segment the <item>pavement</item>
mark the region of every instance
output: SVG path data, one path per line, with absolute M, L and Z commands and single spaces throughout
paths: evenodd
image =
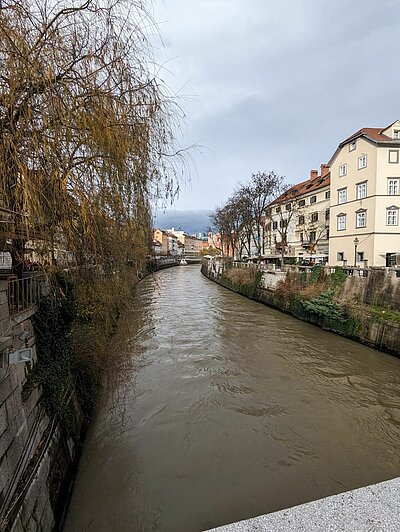
M 391 480 L 346 492 L 280 511 L 216 528 L 212 529 L 208 532 L 300 532 L 400 532 L 400 477 Z

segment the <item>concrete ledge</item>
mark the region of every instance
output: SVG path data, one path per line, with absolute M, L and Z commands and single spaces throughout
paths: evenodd
M 273 513 L 212 529 L 207 532 L 255 532 L 259 531 L 274 532 L 355 532 L 395 532 L 400 530 L 400 478 L 391 480 L 315 501 Z

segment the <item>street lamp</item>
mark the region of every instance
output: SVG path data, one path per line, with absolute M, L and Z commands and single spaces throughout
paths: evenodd
M 356 237 L 353 242 L 354 242 L 354 267 L 356 267 L 357 263 L 357 247 L 359 243 L 359 239 Z

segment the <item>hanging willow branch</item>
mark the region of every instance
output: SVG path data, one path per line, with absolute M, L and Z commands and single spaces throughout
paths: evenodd
M 14 254 L 19 250 L 18 243 L 33 239 L 50 248 L 56 243 L 74 253 L 80 264 L 90 262 L 125 262 L 137 249 L 146 254 L 151 219 L 149 203 L 153 196 L 172 197 L 176 192 L 179 174 L 179 161 L 169 156 L 180 151 L 174 146 L 174 131 L 178 110 L 155 75 L 150 46 L 143 21 L 149 21 L 149 15 L 142 0 L 95 0 L 60 2 L 56 0 L 24 0 L 20 2 L 2 2 L 0 15 L 0 205 L 14 213 L 11 226 L 7 225 L 8 237 L 12 237 Z

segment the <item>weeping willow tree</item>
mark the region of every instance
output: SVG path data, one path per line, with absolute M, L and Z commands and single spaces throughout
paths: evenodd
M 167 198 L 174 195 L 181 161 L 177 160 L 173 132 L 177 118 L 177 109 L 157 77 L 146 28 L 155 29 L 142 0 L 88 0 L 84 2 L 49 0 L 24 0 L 17 2 L 3 0 L 0 5 L 0 204 L 9 215 L 8 222 L 2 226 L 10 246 L 15 266 L 22 261 L 25 242 L 32 241 L 46 253 L 58 247 L 70 251 L 79 265 L 92 264 L 112 269 L 129 261 L 136 261 L 146 256 L 151 221 L 150 202 L 154 196 Z

